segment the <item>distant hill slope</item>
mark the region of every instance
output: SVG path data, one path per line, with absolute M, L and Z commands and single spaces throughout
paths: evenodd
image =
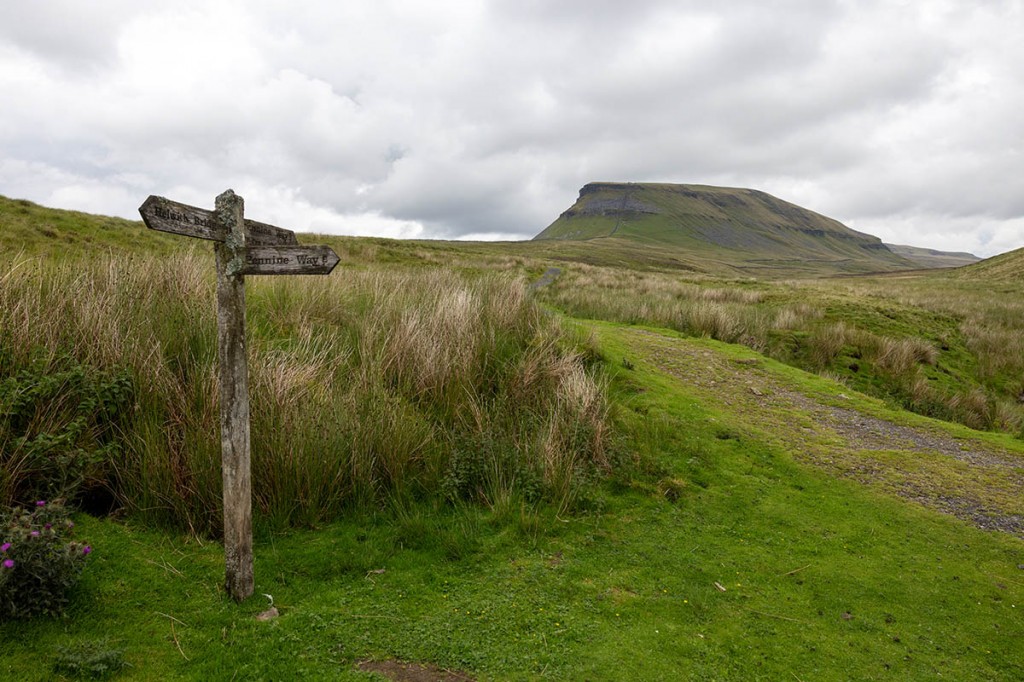
M 594 240 L 615 239 L 639 241 L 658 248 L 679 250 L 711 264 L 726 265 L 745 273 L 770 276 L 779 269 L 796 274 L 826 274 L 880 272 L 918 268 L 917 264 L 890 251 L 877 237 L 855 231 L 837 221 L 757 190 L 693 185 L 597 182 L 584 185 L 577 201 L 534 240 Z
M 23 199 L 11 199 L 0 196 L 0 250 L 9 255 L 21 253 L 28 256 L 45 255 L 79 255 L 97 251 L 154 252 L 167 252 L 184 247 L 184 240 L 145 228 L 142 222 L 65 210 L 47 208 Z
M 1019 282 L 1024 281 L 1024 247 L 1016 250 L 995 256 L 957 270 L 954 274 L 958 278 L 970 280 L 999 281 L 1014 281 Z
M 946 252 L 937 250 L 905 245 L 898 245 L 886 243 L 886 247 L 894 253 L 907 259 L 924 268 L 946 268 L 959 267 L 982 261 L 979 257 L 967 252 Z

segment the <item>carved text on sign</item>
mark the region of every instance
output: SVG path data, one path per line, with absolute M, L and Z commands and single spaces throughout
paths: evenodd
M 247 246 L 244 250 L 244 265 L 240 273 L 249 275 L 262 274 L 329 274 L 340 260 L 332 248 L 325 245 L 309 245 L 307 246 Z
M 229 232 L 215 217 L 214 212 L 180 203 L 158 196 L 150 196 L 139 209 L 145 223 L 150 229 L 193 237 L 222 242 L 226 240 Z M 297 245 L 297 240 L 293 231 L 256 221 L 244 219 L 244 229 L 247 243 L 262 246 L 285 245 Z

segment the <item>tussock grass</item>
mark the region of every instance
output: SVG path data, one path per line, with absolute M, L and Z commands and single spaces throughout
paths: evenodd
M 777 359 L 841 380 L 856 388 L 928 415 L 956 421 L 978 428 L 995 428 L 1020 434 L 1017 406 L 1024 406 L 1024 286 L 1001 282 L 998 287 L 968 283 L 939 275 L 789 281 L 765 283 L 581 265 L 544 290 L 544 299 L 574 316 L 635 324 L 652 324 L 732 343 L 741 343 Z
M 572 504 L 589 471 L 605 465 L 607 403 L 604 386 L 556 319 L 543 313 L 528 295 L 525 281 L 510 275 L 464 277 L 447 270 L 406 270 L 369 267 L 328 278 L 250 278 L 247 286 L 254 498 L 258 518 L 273 525 L 317 523 L 352 507 L 398 498 L 446 497 L 495 504 L 499 499 L 549 500 L 562 509 Z M 85 263 L 19 262 L 0 269 L 0 338 L 5 374 L 33 363 L 44 375 L 64 352 L 88 367 L 128 370 L 138 391 L 132 422 L 122 435 L 123 451 L 108 484 L 122 504 L 147 517 L 215 534 L 220 522 L 219 424 L 216 373 L 216 331 L 212 258 L 192 250 L 171 258 L 104 257 Z
M 961 330 L 966 338 L 969 349 L 979 358 L 979 370 L 983 377 L 992 378 L 1005 374 L 1024 374 L 1024 337 L 1019 326 L 1006 325 L 998 322 L 994 323 L 973 316 L 961 325 Z M 1024 306 L 1020 314 L 1024 317 Z
M 935 365 L 938 360 L 938 351 L 931 343 L 918 337 L 908 337 L 897 339 L 883 337 L 877 339 L 877 346 L 873 349 L 876 366 L 891 374 L 900 376 L 912 373 L 919 364 Z
M 820 369 L 825 369 L 839 356 L 852 332 L 844 322 L 838 322 L 820 327 L 807 339 L 808 353 L 812 365 Z

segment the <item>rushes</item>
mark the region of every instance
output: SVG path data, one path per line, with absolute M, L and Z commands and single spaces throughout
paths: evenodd
M 825 369 L 837 358 L 848 341 L 851 331 L 844 322 L 839 322 L 819 327 L 808 339 L 808 354 L 812 365 L 817 369 Z
M 259 519 L 273 525 L 317 522 L 353 507 L 397 498 L 445 495 L 483 501 L 545 498 L 562 508 L 571 504 L 589 470 L 602 466 L 606 431 L 605 387 L 585 365 L 556 320 L 544 314 L 528 296 L 525 281 L 508 276 L 485 276 L 470 280 L 447 270 L 394 271 L 371 267 L 328 278 L 252 278 L 247 282 L 254 500 Z M 128 369 L 137 387 L 135 417 L 123 436 L 124 454 L 110 483 L 122 503 L 144 515 L 201 532 L 218 532 L 220 485 L 212 258 L 195 251 L 165 259 L 110 258 L 71 265 L 33 263 L 0 271 L 0 357 L 9 357 L 4 374 L 27 364 L 31 354 L 69 352 L 82 363 L 102 369 Z
M 915 371 L 919 364 L 936 365 L 939 356 L 938 349 L 927 340 L 914 336 L 897 339 L 885 337 L 877 339 L 873 350 L 876 365 L 884 371 L 897 376 L 910 374 Z

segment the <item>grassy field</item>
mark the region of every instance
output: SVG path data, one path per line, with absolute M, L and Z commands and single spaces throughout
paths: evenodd
M 58 256 L 67 255 L 86 256 L 101 252 L 130 250 L 147 254 L 172 252 L 181 245 L 181 241 L 172 236 L 144 229 L 139 222 L 72 211 L 50 209 L 26 200 L 12 199 L 0 196 L 0 224 L 3 228 L 0 244 L 6 257 L 17 256 Z
M 827 374 L 857 390 L 887 399 L 894 405 L 939 418 L 958 421 L 972 427 L 1022 434 L 1024 425 L 1024 279 L 968 278 L 956 271 L 883 276 L 766 282 L 748 279 L 718 279 L 665 272 L 640 272 L 624 268 L 575 266 L 541 292 L 543 300 L 572 316 L 635 324 L 644 322 L 746 346 L 805 370 Z
M 932 679 L 1020 679 L 1024 579 L 1019 538 L 994 534 L 796 462 L 790 451 L 771 445 L 767 427 L 717 408 L 700 389 L 660 372 L 629 330 L 603 325 L 596 331 L 610 363 L 621 368 L 613 381 L 620 430 L 643 466 L 594 487 L 576 513 L 563 517 L 545 505 L 503 511 L 474 505 L 397 507 L 355 514 L 316 530 L 265 533 L 257 539 L 257 594 L 271 594 L 281 618 L 263 623 L 253 617 L 270 604 L 263 595 L 237 606 L 220 593 L 221 553 L 215 542 L 149 530 L 139 524 L 82 518 L 78 532 L 97 548 L 66 620 L 1 625 L 4 673 L 16 679 L 51 679 L 57 648 L 74 642 L 123 653 L 125 679 L 372 679 L 354 667 L 366 659 L 424 661 L 494 680 L 561 679 Z M 847 389 L 776 365 L 765 370 L 809 392 Z M 734 363 L 754 356 L 734 347 L 703 341 L 700 350 Z
M 79 679 L 73 665 L 91 659 L 124 665 L 116 679 L 382 679 L 359 664 L 395 660 L 430 664 L 482 680 L 672 680 L 1021 679 L 1024 675 L 1024 507 L 1024 444 L 1021 440 L 1022 282 L 1003 261 L 958 272 L 779 281 L 713 277 L 688 271 L 683 253 L 622 249 L 562 251 L 550 244 L 467 244 L 330 237 L 343 263 L 331 278 L 249 278 L 248 293 L 256 518 L 256 597 L 237 605 L 222 593 L 212 265 L 210 250 L 104 234 L 104 219 L 9 202 L 0 207 L 26 216 L 24 249 L 7 242 L 0 276 L 0 490 L 7 505 L 65 493 L 95 514 L 78 513 L 74 535 L 93 549 L 64 618 L 0 622 L 0 674 L 19 680 Z M 63 220 L 74 235 L 64 249 L 37 226 Z M 550 284 L 536 290 L 530 284 L 554 268 Z M 124 222 L 123 231 L 150 236 L 136 223 Z M 256 619 L 273 602 L 279 618 Z

